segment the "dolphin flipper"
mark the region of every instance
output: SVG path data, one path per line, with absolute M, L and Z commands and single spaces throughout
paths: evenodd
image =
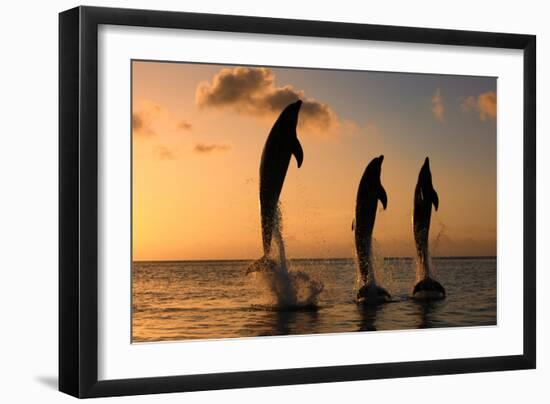
M 295 157 L 297 161 L 298 168 L 300 168 L 302 164 L 303 160 L 303 150 L 301 145 L 297 137 L 296 136 L 292 151 L 292 153 Z
M 382 185 L 381 185 L 379 189 L 378 199 L 379 199 L 383 206 L 384 210 L 387 208 L 387 195 L 385 190 Z
M 432 189 L 432 202 L 436 211 L 438 210 L 439 200 L 437 192 L 436 193 L 435 189 Z

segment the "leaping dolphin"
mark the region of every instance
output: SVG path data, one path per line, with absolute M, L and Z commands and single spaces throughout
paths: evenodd
M 433 189 L 432 178 L 429 163 L 429 159 L 427 156 L 419 174 L 414 196 L 413 230 L 416 247 L 416 250 L 419 263 L 423 272 L 423 277 L 415 286 L 413 292 L 413 297 L 419 299 L 440 299 L 445 297 L 446 293 L 442 285 L 431 277 L 430 272 L 430 263 L 428 246 L 432 204 L 437 212 L 439 201 L 437 192 Z
M 362 285 L 358 291 L 356 301 L 360 303 L 374 304 L 387 301 L 391 298 L 388 292 L 381 287 L 377 286 L 374 280 L 373 266 L 372 235 L 377 211 L 378 201 L 382 203 L 384 210 L 387 206 L 387 195 L 380 181 L 381 167 L 384 157 L 385 156 L 381 155 L 370 162 L 366 168 L 360 182 L 357 192 L 355 218 L 352 224 L 352 231 L 355 231 L 355 244 Z
M 263 257 L 251 265 L 247 272 L 255 271 L 269 262 L 272 238 L 277 219 L 279 199 L 292 154 L 296 157 L 298 168 L 301 167 L 303 159 L 303 151 L 296 132 L 298 115 L 303 101 L 299 100 L 288 105 L 281 113 L 270 131 L 262 152 L 260 167 L 260 203 L 263 249 Z

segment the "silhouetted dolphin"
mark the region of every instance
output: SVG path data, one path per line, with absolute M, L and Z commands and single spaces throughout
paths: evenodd
M 298 121 L 298 114 L 303 101 L 299 100 L 288 105 L 281 113 L 270 131 L 262 152 L 260 167 L 260 203 L 263 250 L 264 254 L 262 258 L 251 265 L 247 272 L 253 271 L 268 263 L 271 250 L 271 244 L 274 228 L 277 219 L 279 199 L 292 154 L 296 157 L 298 168 L 303 162 L 303 151 L 297 136 L 296 128 Z
M 381 155 L 370 162 L 366 168 L 360 182 L 357 193 L 355 218 L 352 224 L 352 231 L 355 230 L 355 243 L 362 285 L 357 294 L 357 301 L 367 303 L 376 303 L 387 301 L 391 298 L 388 292 L 384 289 L 376 285 L 373 277 L 372 236 L 379 199 L 385 210 L 387 206 L 387 195 L 380 181 L 381 167 L 384 157 L 385 156 Z
M 423 278 L 415 286 L 413 292 L 413 297 L 421 299 L 433 299 L 444 298 L 446 294 L 445 290 L 439 282 L 430 277 L 430 261 L 428 248 L 429 238 L 429 231 L 431 218 L 432 204 L 437 212 L 439 202 L 438 193 L 433 189 L 432 178 L 429 163 L 429 159 L 427 156 L 419 174 L 414 196 L 413 231 L 419 263 L 422 267 L 424 274 Z

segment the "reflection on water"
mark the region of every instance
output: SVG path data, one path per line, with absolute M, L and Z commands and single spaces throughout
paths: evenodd
M 360 325 L 358 331 L 376 331 L 376 316 L 378 309 L 382 308 L 382 306 L 376 306 L 371 305 L 367 306 L 357 306 L 358 313 L 360 317 Z
M 304 311 L 273 310 L 271 317 L 273 321 L 272 326 L 268 323 L 266 325 L 265 332 L 260 335 L 277 335 L 300 334 L 308 334 L 313 327 L 318 318 L 317 311 L 312 310 Z M 249 327 L 254 327 L 254 324 L 250 324 Z
M 419 310 L 419 316 L 420 320 L 418 328 L 430 328 L 437 327 L 437 324 L 433 320 L 433 313 L 437 311 L 437 306 L 442 304 L 440 299 L 439 301 L 417 302 Z
M 324 289 L 318 300 L 318 306 L 294 310 L 277 309 L 264 284 L 244 275 L 249 261 L 137 262 L 133 264 L 133 342 L 279 335 L 414 329 L 421 328 L 496 325 L 496 258 L 477 258 L 459 259 L 441 258 L 434 261 L 439 279 L 448 291 L 446 300 L 424 303 L 408 299 L 415 282 L 414 261 L 407 259 L 390 259 L 385 261 L 381 279 L 392 279 L 385 285 L 396 301 L 373 308 L 358 306 L 353 302 L 353 289 L 355 278 L 355 268 L 352 260 L 294 260 L 290 262 L 291 270 L 299 270 L 324 283 Z

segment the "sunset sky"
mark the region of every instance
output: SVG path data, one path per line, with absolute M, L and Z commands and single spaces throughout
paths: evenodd
M 133 260 L 254 259 L 262 255 L 259 207 L 259 166 L 262 149 L 270 129 L 281 110 L 299 97 L 304 101 L 299 117 L 298 136 L 304 151 L 303 166 L 299 169 L 292 158 L 281 196 L 287 254 L 290 258 L 315 257 L 353 257 L 354 251 L 353 234 L 351 230 L 357 186 L 365 168 L 372 158 L 384 153 L 381 179 L 388 196 L 387 211 L 379 207 L 374 234 L 381 253 L 386 256 L 411 256 L 415 253 L 411 218 L 414 190 L 420 168 L 426 156 L 430 157 L 434 187 L 439 195 L 439 211 L 433 213 L 431 233 L 433 256 L 496 255 L 496 78 L 418 74 L 252 67 L 134 61 L 132 65 L 133 187 Z

